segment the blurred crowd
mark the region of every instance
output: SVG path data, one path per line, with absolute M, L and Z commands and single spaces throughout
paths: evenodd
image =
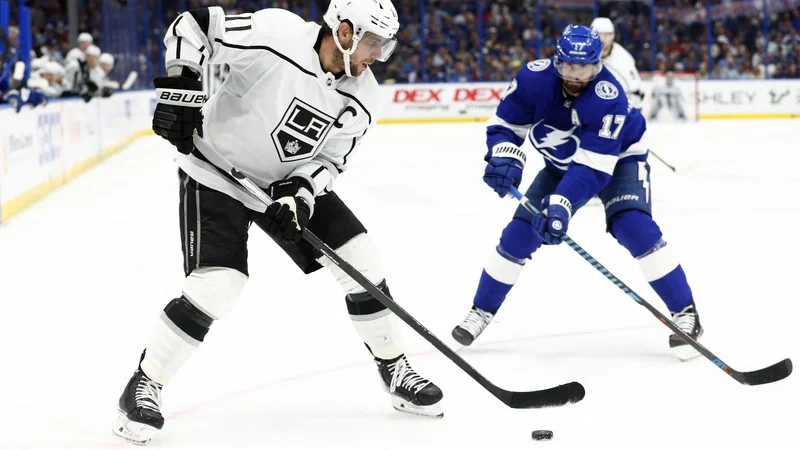
M 110 75 L 115 65 L 115 57 L 109 53 L 103 53 L 95 43 L 91 33 L 83 32 L 78 35 L 76 45 L 71 48 L 66 37 L 66 22 L 60 2 L 34 2 L 31 11 L 31 28 L 33 32 L 33 48 L 29 58 L 23 58 L 20 46 L 20 29 L 13 20 L 7 30 L 0 28 L 0 100 L 11 105 L 18 111 L 27 104 L 33 107 L 44 105 L 52 98 L 78 96 L 88 103 L 93 97 L 108 97 L 121 87 L 119 82 L 112 80 Z M 52 17 L 48 15 L 51 11 L 55 13 Z
M 632 53 L 640 71 L 696 72 L 703 78 L 730 79 L 797 78 L 800 59 L 800 0 L 773 0 L 769 2 L 770 12 L 765 23 L 760 1 L 711 0 L 710 22 L 706 0 L 604 1 L 598 3 L 597 15 L 611 18 L 616 27 L 616 40 Z M 590 24 L 595 13 L 593 0 L 539 0 L 538 9 L 536 0 L 395 0 L 401 20 L 400 44 L 388 63 L 373 65 L 373 71 L 381 82 L 424 82 L 506 81 L 512 78 L 522 64 L 534 59 L 552 56 L 556 39 L 568 23 Z M 68 42 L 66 0 L 30 0 L 34 48 L 39 66 L 34 68 L 42 79 L 61 79 L 60 85 L 51 86 L 53 95 L 59 91 L 88 98 L 102 94 L 109 75 L 102 79 L 98 67 L 109 61 L 113 69 L 113 57 L 98 52 L 103 40 L 120 39 L 115 35 L 104 37 L 103 13 L 113 5 L 120 14 L 141 14 L 135 19 L 137 30 L 132 32 L 137 55 L 116 55 L 137 64 L 136 69 L 155 77 L 163 68 L 163 32 L 181 10 L 216 5 L 222 6 L 229 13 L 251 12 L 266 7 L 284 8 L 320 23 L 330 0 L 79 0 L 78 25 L 83 34 L 81 42 Z M 76 52 L 81 83 L 71 78 L 68 54 Z M 5 63 L 6 72 L 14 68 Z
M 784 1 L 784 9 L 768 15 L 765 40 L 763 14 L 752 2 L 740 3 L 713 1 L 711 33 L 708 32 L 705 0 L 657 0 L 654 15 L 650 2 L 620 1 L 599 3 L 598 15 L 611 18 L 616 28 L 616 40 L 632 53 L 641 72 L 656 71 L 696 72 L 701 78 L 730 79 L 797 78 L 800 59 L 800 2 Z M 401 46 L 389 64 L 376 70 L 382 79 L 400 82 L 487 81 L 510 80 L 523 63 L 534 59 L 551 57 L 554 53 L 556 40 L 568 23 L 591 23 L 594 13 L 592 4 L 582 7 L 573 3 L 542 0 L 538 11 L 534 0 L 498 0 L 483 8 L 483 15 L 479 19 L 477 3 L 454 0 L 428 0 L 423 23 L 417 3 L 400 3 L 399 10 L 403 25 L 400 34 Z M 422 39 L 423 24 L 426 38 Z

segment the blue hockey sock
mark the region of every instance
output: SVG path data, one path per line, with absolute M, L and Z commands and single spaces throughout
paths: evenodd
M 484 269 L 482 272 L 474 300 L 474 306 L 484 311 L 494 314 L 497 312 L 512 288 L 514 284 L 505 284 L 495 279 Z M 520 265 L 519 270 L 521 271 L 524 266 Z
M 648 279 L 649 283 L 654 290 L 665 303 L 669 310 L 674 313 L 682 311 L 687 306 L 693 302 L 691 289 L 687 281 L 685 273 L 679 263 L 673 270 L 660 278 L 651 281 Z M 640 266 L 645 267 L 641 259 Z
M 524 266 L 526 259 L 529 259 L 532 253 L 542 245 L 541 239 L 534 232 L 530 223 L 524 220 L 514 218 L 504 230 L 499 244 L 490 255 L 482 273 L 474 300 L 474 306 L 487 312 L 496 313 L 500 307 L 519 276 Z
M 676 257 L 662 237 L 662 233 L 650 216 L 640 211 L 629 210 L 612 219 L 612 230 L 619 243 L 625 247 L 638 261 L 645 278 L 663 301 L 671 312 L 679 312 L 694 301 L 692 293 L 685 274 Z

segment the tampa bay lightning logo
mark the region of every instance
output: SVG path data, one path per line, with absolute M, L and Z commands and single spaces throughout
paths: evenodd
M 544 157 L 556 166 L 565 170 L 573 158 L 575 153 L 580 146 L 580 139 L 572 133 L 576 130 L 576 125 L 567 130 L 561 130 L 549 125 L 544 125 L 540 120 L 532 128 L 529 135 L 532 144 Z
M 619 93 L 618 88 L 611 83 L 607 81 L 601 81 L 596 84 L 595 89 L 596 94 L 601 98 L 606 100 L 610 100 L 618 97 Z
M 549 67 L 551 63 L 551 59 L 538 59 L 527 64 L 528 69 L 535 72 L 542 71 Z
M 597 39 L 599 38 L 599 34 L 597 30 L 593 27 L 591 29 L 591 38 L 593 39 Z

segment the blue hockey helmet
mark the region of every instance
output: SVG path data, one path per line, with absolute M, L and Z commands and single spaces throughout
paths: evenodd
M 601 56 L 603 45 L 596 29 L 579 25 L 568 25 L 557 42 L 557 50 L 554 64 L 560 76 L 564 79 L 570 81 L 589 81 L 595 77 L 602 68 Z M 585 69 L 581 71 L 563 71 L 563 64 L 574 66 L 591 66 L 591 69 Z

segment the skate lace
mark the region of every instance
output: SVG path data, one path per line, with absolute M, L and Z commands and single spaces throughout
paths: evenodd
M 416 394 L 431 382 L 417 374 L 407 361 L 405 356 L 404 356 L 390 366 L 390 369 L 393 373 L 390 385 L 390 392 L 394 392 L 398 385 L 413 394 Z
M 467 331 L 474 336 L 477 336 L 486 328 L 493 318 L 493 314 L 477 309 L 471 309 L 467 316 L 462 323 L 460 327 Z
M 683 331 L 689 335 L 693 331 L 696 324 L 697 315 L 692 305 L 685 307 L 681 312 L 673 314 L 673 322 Z
M 161 403 L 161 385 L 153 381 L 146 378 L 142 378 L 137 385 L 135 393 L 135 398 L 137 406 L 145 409 L 149 409 L 160 413 Z

